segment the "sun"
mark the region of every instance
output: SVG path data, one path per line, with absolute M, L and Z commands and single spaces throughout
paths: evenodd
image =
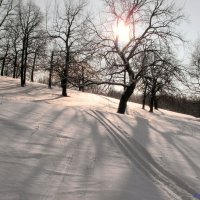
M 121 44 L 127 43 L 130 39 L 130 30 L 129 26 L 124 23 L 123 21 L 119 21 L 117 24 L 117 25 L 114 26 L 114 36 L 115 38 L 118 37 L 119 43 L 123 43 Z

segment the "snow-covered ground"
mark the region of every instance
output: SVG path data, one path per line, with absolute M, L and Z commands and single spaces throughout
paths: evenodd
M 115 114 L 118 104 L 118 100 L 102 96 L 74 91 L 69 91 L 70 97 L 64 98 L 60 96 L 60 89 L 49 90 L 44 84 L 28 83 L 27 87 L 21 88 L 18 80 L 4 77 L 0 77 L 0 199 L 5 200 L 104 200 L 146 200 L 197 199 L 200 192 L 200 120 L 193 117 L 163 110 L 158 111 L 153 114 L 141 109 L 141 105 L 129 103 L 126 115 Z

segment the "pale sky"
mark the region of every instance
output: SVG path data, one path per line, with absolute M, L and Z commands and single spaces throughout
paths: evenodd
M 175 2 L 176 3 L 182 7 L 183 7 L 184 14 L 185 14 L 188 20 L 182 24 L 181 23 L 179 27 L 176 28 L 181 32 L 184 37 L 185 40 L 189 42 L 190 43 L 187 43 L 183 49 L 179 49 L 179 54 L 181 58 L 184 62 L 188 62 L 188 57 L 187 55 L 191 53 L 191 50 L 190 45 L 198 38 L 200 38 L 200 21 L 199 23 L 200 15 L 200 0 L 174 0 Z M 100 12 L 102 8 L 102 1 L 100 0 L 89 0 L 90 4 L 90 10 L 95 13 L 96 12 Z M 58 4 L 62 4 L 64 0 L 33 0 L 37 3 L 36 4 L 40 6 L 43 11 L 45 11 L 45 8 L 47 4 L 57 1 Z
M 180 30 L 183 31 L 184 35 L 185 35 L 187 40 L 193 39 L 191 40 L 193 40 L 197 38 L 199 36 L 200 38 L 200 21 L 199 23 L 200 15 L 200 0 L 176 0 L 176 3 L 181 4 L 179 5 L 184 6 L 184 12 L 189 19 L 188 22 L 186 22 L 181 25 L 180 26 Z M 101 9 L 101 0 L 90 0 L 90 5 L 93 11 L 97 11 Z M 54 2 L 55 0 L 33 0 L 44 10 L 45 6 L 48 2 Z M 64 1 L 62 0 L 56 0 L 58 3 L 60 2 L 61 3 Z
M 192 39 L 193 40 L 200 36 L 200 25 L 199 21 L 200 17 L 200 0 L 176 0 L 182 5 L 184 5 L 184 12 L 187 18 L 188 16 L 189 20 L 189 21 L 184 23 L 181 27 L 185 33 L 188 40 Z

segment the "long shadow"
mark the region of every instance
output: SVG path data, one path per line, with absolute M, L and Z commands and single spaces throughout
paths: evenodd
M 39 103 L 32 107 L 34 107 L 38 114 L 37 116 L 40 120 L 41 125 L 46 126 L 30 137 L 30 131 L 16 132 L 12 141 L 8 139 L 4 147 L 12 145 L 14 140 L 19 146 L 25 146 L 21 151 L 16 145 L 11 149 L 16 150 L 14 154 L 14 150 L 7 156 L 6 160 L 0 156 L 4 163 L 8 168 L 1 183 L 5 182 L 6 184 L 18 182 L 17 186 L 14 189 L 11 184 L 8 188 L 2 187 L 4 193 L 13 193 L 18 195 L 20 199 L 34 199 L 43 198 L 47 199 L 52 197 L 52 194 L 56 199 L 63 195 L 63 199 L 81 192 L 87 196 L 93 194 L 95 197 L 95 192 L 99 192 L 98 200 L 108 199 L 106 195 L 101 199 L 103 191 L 110 184 L 116 184 L 111 181 L 105 185 L 100 184 L 103 173 L 98 182 L 94 174 L 101 168 L 103 168 L 102 172 L 109 170 L 109 165 L 105 165 L 105 161 L 111 163 L 110 157 L 104 157 L 107 150 L 104 145 L 108 140 L 108 137 L 103 134 L 98 121 L 89 119 L 84 112 L 67 107 L 58 109 L 47 105 L 44 111 Z M 118 192 L 113 191 L 109 195 L 117 200 L 126 197 L 126 200 L 132 199 L 136 196 L 138 198 L 142 195 L 141 191 L 136 194 L 130 194 L 131 188 L 137 185 L 134 180 L 133 172 L 130 170 L 119 175 Z M 21 116 L 21 120 L 31 117 L 31 113 L 35 112 L 34 110 L 22 107 L 16 111 L 26 110 L 25 114 Z M 152 186 L 158 200 L 163 199 L 157 190 L 156 186 Z M 72 138 L 67 134 L 75 129 L 77 135 Z M 14 112 L 10 120 L 14 120 L 19 112 Z M 90 187 L 94 184 L 98 191 L 90 191 Z M 21 175 L 16 178 L 16 172 Z M 128 191 L 124 189 L 129 188 Z M 111 145 L 110 141 L 108 144 Z M 60 144 L 55 144 L 57 142 Z M 151 196 L 151 194 L 146 195 Z
M 171 134 L 171 132 L 161 132 L 153 127 L 153 126 L 150 125 L 150 127 L 158 133 L 170 144 L 184 157 L 187 162 L 187 163 L 193 170 L 198 177 L 200 176 L 200 166 L 197 165 L 189 156 L 188 154 L 187 156 L 183 149 L 187 148 L 187 146 L 186 145 L 182 146 L 182 148 L 177 145 L 173 139 L 169 136 L 168 137 L 166 136 Z M 191 153 L 191 148 L 189 149 L 186 150 Z
M 64 98 L 67 98 L 62 96 L 63 95 L 54 95 L 57 97 L 50 98 L 46 98 L 38 100 L 34 100 L 31 102 L 44 102 L 51 101 Z
M 6 138 L 1 142 L 5 144 L 0 147 L 2 152 L 9 150 L 8 153 L 7 160 L 4 160 L 4 156 L 0 156 L 5 163 L 9 164 L 8 168 L 0 182 L 1 187 L 4 182 L 12 185 L 6 188 L 4 186 L 4 191 L 10 192 L 14 191 L 19 197 L 18 199 L 37 199 L 41 198 L 45 199 L 52 198 L 52 194 L 55 200 L 62 192 L 67 190 L 66 195 L 70 193 L 67 186 L 71 189 L 77 182 L 75 181 L 82 179 L 79 190 L 85 192 L 89 190 L 90 185 L 96 183 L 92 178 L 94 172 L 90 169 L 79 170 L 83 174 L 76 174 L 76 166 L 72 164 L 74 162 L 81 166 L 94 168 L 98 164 L 104 166 L 103 156 L 106 150 L 104 144 L 108 138 L 103 136 L 99 127 L 99 123 L 97 120 L 89 121 L 85 114 L 76 109 L 71 109 L 68 107 L 55 108 L 49 105 L 44 108 L 39 102 L 33 105 L 29 104 L 23 105 L 19 108 L 15 108 L 17 112 L 13 112 L 13 114 L 8 120 L 8 125 L 11 125 L 10 120 L 14 121 L 14 127 L 18 122 L 15 120 L 20 118 L 21 122 L 22 121 L 30 118 L 35 124 L 34 117 L 37 117 L 37 123 L 44 127 L 39 126 L 39 130 L 33 135 L 30 134 L 30 130 L 26 128 L 27 124 L 21 125 L 18 130 L 11 135 L 10 131 L 6 134 L 11 137 Z M 132 186 L 134 179 L 131 178 L 133 172 L 129 172 L 124 176 L 120 177 L 122 183 L 121 188 L 127 188 Z M 117 192 L 116 199 L 127 199 L 126 197 L 127 191 L 120 194 Z M 67 136 L 75 129 L 79 131 L 75 137 Z M 148 123 L 146 123 L 145 127 L 141 129 L 148 135 Z M 89 145 L 93 145 L 94 155 L 89 153 Z M 12 184 L 18 181 L 21 183 L 15 189 Z M 142 126 L 141 119 L 137 119 L 139 120 L 138 126 Z M 87 135 L 85 128 L 89 126 Z M 158 191 L 157 193 L 158 199 L 161 199 Z M 96 156 L 99 160 L 92 160 Z M 85 164 L 84 160 L 88 160 L 88 164 Z M 81 149 L 86 149 L 86 151 L 78 151 Z M 12 175 L 16 176 L 16 172 L 18 176 L 14 178 Z M 65 199 L 69 196 L 66 196 L 62 199 Z M 12 146 L 15 141 L 16 145 Z M 149 145 L 147 141 L 145 145 Z M 156 190 L 155 186 L 152 187 Z
M 134 146 L 141 152 L 142 152 L 144 159 L 145 157 L 148 161 L 149 162 L 155 166 L 156 168 L 157 169 L 168 178 L 171 180 L 181 188 L 182 188 L 190 194 L 192 195 L 196 193 L 195 189 L 194 189 L 188 185 L 184 183 L 184 181 L 180 179 L 182 178 L 178 178 L 172 173 L 171 173 L 165 169 L 160 165 L 156 162 L 154 160 L 152 156 L 148 153 L 146 149 L 147 147 L 148 142 L 144 142 L 145 138 L 145 137 L 142 137 L 142 139 L 139 136 L 139 139 L 136 139 L 135 135 L 141 134 L 141 129 L 142 131 L 144 129 L 140 127 L 139 130 L 136 125 L 136 130 L 134 126 L 133 128 L 134 132 L 137 131 L 138 131 L 137 134 L 133 134 L 132 138 L 130 138 L 131 141 L 133 146 Z M 152 127 L 147 123 L 146 125 L 149 125 L 143 131 L 148 130 Z M 136 123 L 139 124 L 137 125 L 143 126 L 143 123 Z M 141 141 L 142 140 L 142 145 L 137 142 L 137 141 Z M 141 120 L 139 117 L 139 121 L 141 122 L 145 119 L 143 119 Z M 127 121 L 123 121 L 129 125 L 129 126 L 131 125 L 126 122 Z M 179 191 L 175 191 L 178 193 L 179 193 Z M 145 134 L 143 135 L 145 136 Z M 196 167 L 195 169 L 197 169 Z M 121 116 L 120 117 L 121 119 Z M 145 123 L 144 124 L 145 126 Z M 194 168 L 194 165 L 193 166 Z
M 4 85 L 6 86 L 2 85 L 4 86 L 0 85 L 0 91 L 2 91 L 7 90 L 5 91 L 9 90 L 16 89 L 20 87 L 20 85 L 12 84 L 14 85 L 8 85 L 10 86 Z
M 127 200 L 135 198 L 140 198 L 145 195 L 141 190 L 142 185 L 140 186 L 138 184 L 137 179 L 134 174 L 132 170 L 133 170 L 132 166 L 129 163 L 126 157 L 122 157 L 123 161 L 125 161 L 123 164 L 118 160 L 120 155 L 119 153 L 111 154 L 112 151 L 117 152 L 120 150 L 118 145 L 116 149 L 116 144 L 114 140 L 110 136 L 110 132 L 109 128 L 106 123 L 102 119 L 108 120 L 101 112 L 95 111 L 96 112 L 90 111 L 88 114 L 94 119 L 89 123 L 91 128 L 91 136 L 94 142 L 92 142 L 95 146 L 95 155 L 97 158 L 96 164 L 102 169 L 102 177 L 106 176 L 111 178 L 108 183 L 107 181 L 107 185 L 99 185 L 98 187 L 105 191 L 105 187 L 111 187 L 108 185 L 117 185 L 103 194 L 101 194 L 101 199 L 109 199 L 109 198 L 118 200 L 119 199 L 127 199 Z M 117 180 L 120 182 L 111 182 L 112 178 L 111 174 L 108 174 L 112 168 L 110 170 L 110 167 L 114 166 L 119 164 L 123 166 L 124 170 L 119 174 L 119 177 L 113 177 L 113 180 Z M 156 193 L 157 199 L 162 199 L 159 193 L 157 192 L 157 188 L 152 187 L 153 192 L 154 196 Z M 90 177 L 86 177 L 85 181 L 87 184 L 88 180 L 91 185 Z M 136 186 L 139 189 L 134 189 L 135 193 L 131 190 Z M 102 125 L 104 129 L 99 129 L 99 125 Z M 99 199 L 93 193 L 94 199 Z M 152 194 L 145 194 L 149 197 Z M 108 144 L 107 148 L 105 148 L 105 144 Z M 97 113 L 97 115 L 93 115 L 93 113 Z M 114 159 L 114 163 L 112 163 L 112 159 Z M 136 179 L 134 182 L 134 177 Z M 107 131 L 108 129 L 108 133 L 106 133 Z M 105 154 L 107 155 L 105 158 Z M 95 192 L 98 193 L 98 191 Z
M 20 141 L 27 140 L 27 145 L 28 149 L 26 150 L 13 152 L 6 156 L 6 160 L 12 160 L 14 159 L 13 163 L 17 163 L 14 171 L 11 162 L 10 165 L 12 166 L 6 166 L 10 168 L 8 171 L 9 175 L 7 173 L 2 177 L 11 177 L 11 180 L 16 181 L 20 182 L 21 186 L 15 186 L 19 188 L 15 192 L 14 188 L 10 188 L 10 193 L 12 191 L 18 194 L 19 199 L 26 199 L 31 197 L 32 189 L 33 186 L 38 188 L 42 187 L 42 183 L 48 183 L 51 179 L 53 180 L 52 175 L 56 175 L 57 172 L 55 167 L 60 165 L 58 163 L 65 162 L 66 156 L 61 156 L 54 154 L 49 153 L 49 147 L 55 147 L 56 133 L 52 138 L 46 131 L 46 138 L 44 139 L 43 135 L 44 134 L 39 133 L 34 136 L 29 138 L 26 134 L 27 130 L 22 132 L 21 130 L 27 126 L 23 126 L 20 128 L 20 132 L 15 131 L 16 135 L 12 135 L 12 140 L 9 140 L 10 136 L 5 142 L 4 149 L 8 149 L 9 146 L 12 146 L 13 141 L 17 142 L 22 145 Z M 62 112 L 58 111 L 56 116 L 54 116 L 55 112 L 48 110 L 44 116 L 42 112 L 39 114 L 47 118 L 49 115 L 54 117 L 48 120 L 49 127 L 53 134 L 54 127 L 52 122 L 56 122 Z M 70 146 L 70 140 L 67 145 L 63 149 L 60 153 L 64 155 L 72 148 L 72 143 Z M 39 148 L 41 153 L 33 153 L 36 146 L 38 146 L 37 143 L 41 143 L 41 141 L 45 140 L 46 145 L 40 145 Z M 22 176 L 18 178 L 16 178 L 15 170 L 21 171 L 23 168 L 25 171 L 21 174 L 27 174 L 26 176 Z M 48 190 L 46 195 L 40 188 L 37 195 L 33 195 L 33 199 L 37 198 L 37 197 L 42 195 L 48 197 Z M 51 167 L 47 166 L 47 162 L 46 159 L 48 156 L 52 157 L 52 162 Z M 29 159 L 33 163 L 33 160 L 37 161 L 37 165 L 33 166 L 27 165 L 29 166 L 27 169 L 26 163 L 29 163 Z M 32 113 L 33 109 L 31 108 L 29 112 L 22 113 L 21 120 L 25 119 L 28 113 Z M 41 182 L 37 182 L 37 177 L 42 176 L 45 178 Z M 17 119 L 16 114 L 19 112 L 16 112 L 9 121 Z M 45 167 L 52 168 L 46 175 Z M 20 165 L 24 166 L 21 170 L 18 166 Z M 0 182 L 10 183 L 5 180 Z M 8 122 L 9 127 L 13 123 Z M 13 151 L 17 146 L 12 147 Z M 5 157 L 0 156 L 4 161 Z M 37 103 L 34 109 L 39 105 Z M 6 161 L 4 163 L 8 163 L 11 161 Z M 16 127 L 17 122 L 13 125 Z M 24 160 L 24 164 L 20 163 Z M 9 135 L 9 131 L 7 134 Z M 1 142 L 4 143 L 4 141 Z M 32 145 L 29 144 L 32 143 Z
M 163 137 L 166 141 L 168 143 L 174 146 L 175 149 L 184 157 L 187 162 L 187 164 L 191 167 L 198 177 L 199 177 L 200 167 L 191 159 L 186 154 L 182 149 L 187 147 L 185 146 L 181 148 L 176 144 L 175 144 L 174 140 L 172 140 L 171 136 L 168 136 L 172 134 L 171 132 L 166 132 L 168 131 L 161 132 L 154 127 L 149 123 L 146 123 L 146 125 L 148 129 L 152 129 L 158 133 L 159 133 L 161 137 Z M 139 137 L 137 138 L 138 133 L 141 133 L 141 129 L 134 126 L 131 126 L 130 123 L 127 122 L 121 117 L 118 118 L 123 121 L 127 126 L 132 127 L 133 131 L 133 132 L 137 133 L 137 134 L 133 134 L 133 136 L 137 141 L 141 141 L 141 138 L 142 137 Z M 146 148 L 145 143 L 143 141 L 142 145 L 145 149 Z M 143 126 L 143 123 L 140 123 L 141 126 Z M 174 123 L 174 121 L 170 121 L 172 120 L 169 121 Z M 177 122 L 178 122 L 180 123 L 181 122 L 177 120 Z M 143 140 L 145 140 L 145 138 L 142 139 Z M 194 192 L 196 191 L 192 191 Z M 196 193 L 192 193 L 194 194 Z M 136 118 L 137 120 L 137 117 Z M 191 151 L 191 148 L 190 149 Z M 188 150 L 189 152 L 189 149 Z
M 70 176 L 69 172 L 68 171 L 68 167 L 62 164 L 66 163 L 66 165 L 70 162 L 73 157 L 71 157 L 71 153 L 68 152 L 73 152 L 73 140 L 68 140 L 68 142 L 66 143 L 62 143 L 60 139 L 57 141 L 60 142 L 61 148 L 59 152 L 61 153 L 57 154 L 56 152 L 52 158 L 53 167 L 49 168 L 46 163 L 44 159 L 41 160 L 35 169 L 31 174 L 30 177 L 37 177 L 41 175 L 39 174 L 44 174 L 45 178 L 43 182 L 48 184 L 48 186 L 45 191 L 42 195 L 46 195 L 46 198 L 50 198 L 52 194 L 55 195 L 59 190 L 61 186 L 61 185 L 66 177 Z M 24 197 L 24 194 L 26 194 L 26 190 L 29 190 L 35 182 L 30 182 L 29 177 L 27 177 L 27 178 L 24 182 L 24 188 L 21 194 L 21 197 Z M 54 123 L 55 125 L 58 120 L 59 122 L 59 116 L 63 114 L 62 112 L 58 111 L 58 112 L 55 117 L 51 118 L 48 121 L 49 126 L 50 124 L 50 129 L 54 130 Z M 56 137 L 57 137 L 55 132 L 49 139 L 48 144 L 52 144 L 55 143 Z M 55 180 L 55 178 L 58 183 L 54 185 L 50 184 Z M 46 148 L 42 150 L 42 152 L 49 151 Z M 63 165 L 62 169 L 60 169 L 60 164 L 61 166 Z M 51 112 L 55 114 L 55 111 Z M 49 114 L 51 113 L 45 113 L 47 114 L 45 115 Z M 31 180 L 34 181 L 34 179 Z M 45 168 L 47 167 L 48 169 Z M 43 183 L 41 186 L 42 187 Z

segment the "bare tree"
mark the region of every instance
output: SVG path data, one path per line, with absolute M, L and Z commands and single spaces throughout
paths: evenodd
M 148 92 L 148 94 L 150 98 L 149 107 L 150 105 L 150 112 L 153 112 L 153 108 L 158 109 L 158 93 L 166 93 L 170 91 L 176 92 L 174 91 L 178 90 L 175 86 L 175 82 L 181 79 L 182 73 L 181 68 L 178 64 L 174 56 L 169 54 L 162 55 L 162 52 L 156 52 L 159 53 L 155 55 L 155 51 L 151 59 L 155 60 L 154 64 L 149 67 L 145 72 L 143 79 L 145 86 L 145 88 Z M 144 95 L 143 103 L 143 107 L 144 107 L 145 99 L 146 95 Z M 156 55 L 157 59 L 154 59 Z M 160 58 L 160 61 L 158 61 L 158 58 Z
M 62 95 L 67 97 L 67 90 L 69 79 L 69 75 L 70 67 L 73 67 L 75 62 L 81 62 L 90 58 L 93 54 L 90 41 L 92 40 L 91 35 L 91 28 L 90 30 L 91 23 L 89 15 L 85 13 L 85 9 L 87 4 L 86 1 L 81 0 L 77 1 L 65 1 L 65 9 L 63 14 L 57 12 L 56 18 L 55 18 L 52 30 L 48 31 L 50 36 L 51 37 L 56 39 L 60 47 L 60 51 L 64 58 L 64 64 L 59 71 L 60 81 L 61 79 Z
M 69 73 L 69 77 L 71 81 L 70 82 L 73 86 L 78 87 L 79 91 L 85 92 L 85 86 L 89 86 L 91 83 L 92 85 L 91 80 L 96 80 L 97 82 L 100 78 L 99 77 L 98 71 L 89 63 L 85 61 L 78 62 L 74 61 L 74 65 L 71 69 Z
M 17 15 L 21 30 L 22 36 L 22 45 L 21 64 L 21 73 L 20 71 L 21 79 L 21 86 L 24 87 L 26 83 L 26 74 L 27 66 L 28 54 L 28 50 L 30 46 L 30 42 L 31 38 L 35 36 L 35 33 L 40 25 L 42 21 L 42 15 L 40 10 L 31 0 L 25 4 L 20 0 L 18 6 L 17 11 Z
M 192 91 L 196 94 L 200 94 L 200 39 L 198 40 L 197 41 L 195 45 L 194 51 L 192 52 L 191 65 L 187 70 L 190 78 L 188 85 L 191 91 Z
M 138 82 L 141 78 L 144 71 L 148 69 L 148 67 L 153 65 L 155 61 L 152 63 L 145 63 L 145 55 L 149 52 L 157 51 L 157 46 L 160 47 L 160 45 L 167 46 L 173 45 L 172 42 L 175 39 L 181 40 L 180 35 L 176 32 L 175 27 L 183 18 L 181 10 L 176 8 L 175 4 L 171 3 L 166 0 L 123 0 L 125 1 L 117 0 L 105 0 L 109 16 L 108 17 L 109 21 L 103 26 L 104 30 L 102 34 L 98 36 L 102 40 L 101 47 L 104 49 L 102 55 L 105 60 L 111 75 L 110 83 L 120 85 L 125 87 L 124 93 L 122 93 L 118 109 L 118 113 L 125 113 L 127 102 L 133 93 Z M 121 31 L 125 30 L 128 26 L 129 33 L 127 34 L 123 33 L 124 37 L 120 36 L 122 35 Z M 152 50 L 152 41 L 157 44 Z
M 19 65 L 20 59 L 19 61 L 21 50 L 21 46 L 22 42 L 21 35 L 21 31 L 19 22 L 14 18 L 16 17 L 12 17 L 8 19 L 6 25 L 7 38 L 9 38 L 10 42 L 10 50 L 12 55 L 10 56 L 12 57 L 11 62 L 11 66 L 13 66 L 13 78 L 17 78 L 19 75 Z
M 46 57 L 46 53 L 47 45 L 48 38 L 46 34 L 43 30 L 39 30 L 32 36 L 34 37 L 30 38 L 29 46 L 30 46 L 28 53 L 29 55 L 29 59 L 31 63 L 30 66 L 31 64 L 30 74 L 30 78 L 31 82 L 34 82 L 34 74 L 36 70 L 42 70 L 43 67 L 37 65 L 41 65 L 43 64 L 39 61 Z
M 13 10 L 15 6 L 15 0 L 0 0 L 0 30 L 4 29 L 3 26 L 5 24 L 6 20 L 7 19 L 9 15 L 11 15 Z
M 7 35 L 7 31 L 8 27 L 4 25 L 7 23 L 7 19 L 13 14 L 12 10 L 13 11 L 15 7 L 15 0 L 0 0 L 0 41 L 3 43 L 5 43 L 5 41 L 2 42 L 1 40 L 4 39 L 5 39 L 5 35 Z M 2 53 L 4 54 L 0 54 L 0 62 L 2 59 L 3 63 L 6 61 L 5 60 L 5 56 L 6 54 Z M 3 73 L 4 68 L 3 66 L 2 68 L 1 70 L 1 74 Z M 3 46 L 4 46 L 6 45 L 1 45 L 0 48 Z M 3 64 L 2 65 L 4 66 L 4 64 Z
M 10 48 L 10 42 L 9 38 L 5 37 L 4 40 L 1 41 L 2 43 L 1 47 L 2 51 L 2 59 L 1 72 L 1 76 L 4 76 L 4 74 L 6 63 L 7 58 L 9 54 Z

